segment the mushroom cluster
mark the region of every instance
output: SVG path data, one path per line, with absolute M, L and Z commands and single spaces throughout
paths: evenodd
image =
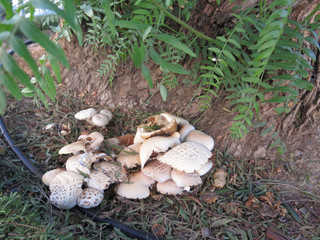
M 168 113 L 162 113 L 159 115 L 153 116 L 148 119 L 148 123 L 138 126 L 133 145 L 128 146 L 124 150 L 120 152 L 116 160 L 129 172 L 136 171 L 128 174 L 128 182 L 121 182 L 116 187 L 116 193 L 122 197 L 134 199 L 140 199 L 148 197 L 150 193 L 150 187 L 156 183 L 156 188 L 159 193 L 173 195 L 181 194 L 185 191 L 189 191 L 191 187 L 202 183 L 201 176 L 205 174 L 212 168 L 213 164 L 209 159 L 212 155 L 211 152 L 214 146 L 214 141 L 212 137 L 196 129 L 186 120 Z
M 104 127 L 109 123 L 113 116 L 112 112 L 108 110 L 105 110 L 105 109 L 98 112 L 93 108 L 87 108 L 89 109 L 82 110 L 75 114 L 75 118 L 79 120 L 85 120 L 91 124 L 96 126 L 103 127 Z

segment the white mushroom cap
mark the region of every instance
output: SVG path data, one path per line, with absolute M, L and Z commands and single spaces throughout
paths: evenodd
M 50 198 L 51 202 L 58 207 L 64 209 L 68 209 L 72 208 L 76 205 L 76 201 L 82 192 L 82 188 L 81 188 L 83 183 L 84 177 L 78 173 L 74 172 L 71 172 L 66 171 L 59 173 L 53 180 L 50 184 L 50 189 L 51 193 Z
M 158 182 L 164 182 L 170 179 L 171 179 L 171 170 L 172 168 L 168 165 L 162 163 L 157 160 L 152 161 L 148 162 L 142 170 L 143 173 L 147 176 L 153 179 Z
M 87 120 L 92 118 L 97 112 L 94 108 L 87 108 L 89 109 L 82 110 L 75 114 L 75 118 L 79 120 Z
M 179 139 L 180 135 L 177 131 L 170 136 L 168 137 L 162 136 L 158 136 L 147 139 L 142 145 L 140 149 L 140 153 L 141 168 L 143 168 L 145 164 L 146 163 L 153 152 L 159 153 L 160 152 L 165 152 L 169 149 L 181 143 Z
M 85 208 L 92 208 L 98 206 L 102 201 L 104 197 L 103 192 L 93 188 L 85 188 L 77 200 L 78 207 L 79 206 Z
M 92 132 L 91 135 L 90 133 L 86 139 L 90 144 L 89 146 L 90 150 L 97 151 L 100 147 L 101 143 L 104 141 L 104 137 L 101 133 L 97 132 Z
M 194 130 L 190 132 L 185 139 L 185 142 L 196 142 L 201 144 L 208 148 L 211 151 L 213 149 L 214 145 L 214 141 L 212 137 L 206 134 L 201 131 L 197 130 Z
M 103 173 L 104 172 L 100 170 L 98 171 L 92 171 L 89 176 L 90 177 L 85 179 L 85 180 L 87 187 L 94 188 L 99 190 L 103 192 L 106 188 L 107 189 L 112 182 L 110 177 Z
M 179 171 L 175 169 L 174 168 L 171 172 L 171 177 L 178 187 L 189 187 L 197 185 L 202 184 L 202 180 L 198 173 L 194 172 L 195 173 L 186 173 L 182 171 Z
M 58 169 L 54 169 L 46 172 L 42 177 L 42 181 L 45 185 L 49 186 L 53 179 L 60 173 L 64 171 L 66 171 L 60 168 L 56 168 Z
M 69 158 L 68 159 L 66 162 L 66 170 L 69 171 L 80 173 L 85 173 L 83 174 L 89 175 L 90 173 L 91 164 L 92 164 L 90 157 L 86 153 L 84 154 L 75 155 Z
M 138 125 L 137 129 L 134 139 L 134 144 L 142 143 L 146 140 L 143 138 L 142 139 L 141 133 L 142 129 L 141 131 L 142 128 L 139 126 Z
M 171 179 L 161 183 L 157 183 L 157 191 L 161 193 L 162 194 L 175 195 L 179 195 L 183 193 L 183 187 L 178 187 L 175 182 Z
M 170 113 L 167 112 L 159 114 L 163 116 L 169 121 L 167 122 L 171 122 L 174 118 L 176 120 L 177 124 L 189 124 L 189 122 L 185 119 L 178 117 Z
M 127 147 L 122 150 L 119 154 L 116 160 L 117 161 L 119 162 L 124 166 L 130 169 L 136 166 L 140 165 L 140 156 L 139 154 L 142 143 L 137 143 L 139 144 L 134 144 Z
M 136 172 L 138 173 L 133 173 L 128 175 L 128 182 L 123 182 L 117 185 L 116 189 L 116 193 L 121 196 L 126 198 L 135 199 L 142 199 L 147 197 L 150 195 L 149 186 L 155 182 L 155 181 L 141 172 Z
M 79 141 L 66 145 L 59 150 L 59 154 L 64 154 L 75 153 L 80 151 L 84 151 L 85 149 L 85 142 L 83 141 Z
M 100 111 L 99 114 L 101 114 L 106 115 L 110 120 L 114 117 L 113 116 L 112 112 L 106 109 L 104 109 Z
M 206 173 L 210 171 L 213 165 L 212 161 L 209 160 L 209 161 L 205 163 L 202 165 L 201 166 L 198 170 L 195 171 L 201 176 L 205 175 Z
M 102 127 L 106 126 L 110 121 L 109 117 L 107 115 L 101 114 L 97 114 L 93 116 L 91 120 L 92 124 L 97 126 Z
M 180 135 L 180 141 L 183 142 L 184 142 L 184 141 L 186 137 L 191 131 L 195 130 L 195 127 L 193 125 L 189 124 L 182 124 L 180 125 L 181 127 L 179 131 Z
M 187 173 L 191 173 L 199 169 L 202 165 L 208 161 L 212 154 L 206 147 L 201 144 L 192 142 L 185 142 L 173 148 L 157 159 L 161 162 L 170 165 L 171 167 L 180 171 L 184 171 Z
M 125 172 L 123 170 L 120 164 L 111 163 L 111 162 L 102 161 L 94 164 L 94 168 L 101 171 L 110 178 L 110 182 L 113 183 L 127 181 L 127 176 Z

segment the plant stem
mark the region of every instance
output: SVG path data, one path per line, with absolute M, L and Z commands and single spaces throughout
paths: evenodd
M 214 39 L 198 31 L 187 24 L 180 19 L 178 18 L 168 11 L 162 5 L 157 2 L 157 0 L 151 0 L 151 1 L 157 8 L 163 12 L 169 17 L 177 23 L 184 27 L 188 30 L 192 32 L 199 37 L 206 40 L 213 43 Z

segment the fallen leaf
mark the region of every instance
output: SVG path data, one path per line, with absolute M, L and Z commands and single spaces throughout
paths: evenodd
M 208 204 L 212 204 L 216 202 L 218 200 L 218 196 L 216 195 L 212 192 L 205 192 L 201 197 L 204 202 Z
M 166 231 L 164 226 L 160 224 L 154 224 L 152 227 L 152 231 L 153 231 L 155 235 L 159 236 L 163 236 L 165 234 L 165 230 Z

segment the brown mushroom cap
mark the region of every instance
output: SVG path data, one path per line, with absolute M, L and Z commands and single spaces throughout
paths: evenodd
M 202 180 L 198 173 L 195 172 L 191 173 L 186 173 L 182 171 L 179 171 L 175 169 L 174 168 L 171 172 L 171 177 L 178 187 L 188 187 L 195 186 L 201 184 L 202 184 Z
M 122 164 L 122 166 L 124 166 L 130 169 L 135 167 L 136 166 L 140 165 L 140 156 L 139 154 L 142 143 L 137 143 L 139 144 L 134 144 L 127 147 L 122 150 L 119 154 L 116 160 Z
M 148 162 L 142 170 L 143 173 L 147 176 L 153 179 L 158 182 L 164 182 L 170 179 L 171 179 L 171 170 L 172 168 L 168 165 L 164 164 L 157 160 L 153 160 L 153 161 Z
M 162 194 L 175 195 L 179 195 L 183 193 L 183 187 L 178 187 L 175 182 L 171 179 L 161 183 L 158 182 L 157 185 L 157 191 L 161 193 Z
M 66 154 L 75 153 L 79 151 L 84 151 L 85 149 L 85 142 L 83 141 L 79 141 L 66 145 L 59 150 L 59 154 L 61 155 L 62 154 Z
M 167 112 L 159 114 L 165 117 L 166 117 L 167 121 L 170 122 L 174 119 L 176 120 L 177 124 L 189 124 L 189 122 L 187 120 L 180 117 L 178 117 L 170 113 Z
M 173 148 L 157 159 L 163 163 L 171 166 L 171 167 L 180 171 L 184 171 L 187 173 L 191 173 L 198 169 L 205 163 L 206 163 L 211 156 L 211 152 L 206 147 L 201 144 L 192 142 L 185 142 L 178 145 Z
M 82 188 L 81 188 L 83 183 L 84 177 L 78 173 L 74 172 L 71 172 L 66 171 L 59 173 L 53 180 L 50 184 L 50 189 L 51 193 L 50 198 L 51 202 L 56 206 L 63 209 L 69 209 L 75 206 L 77 198 L 79 197 L 82 192 Z
M 79 197 L 78 196 L 77 202 L 78 206 L 85 208 L 92 208 L 98 206 L 102 201 L 104 197 L 103 192 L 93 188 L 85 188 Z
M 92 164 L 91 160 L 87 153 L 83 154 L 75 155 L 69 158 L 68 159 L 66 162 L 66 170 L 69 171 L 80 173 L 83 173 L 89 175 L 90 173 L 91 164 Z
M 159 153 L 161 152 L 165 152 L 169 149 L 181 143 L 179 139 L 180 135 L 177 131 L 170 136 L 168 137 L 162 136 L 158 136 L 147 139 L 141 146 L 140 151 L 140 156 L 141 168 L 143 168 L 145 164 L 146 163 L 153 152 Z
M 141 132 L 140 134 L 141 138 L 146 139 L 156 136 L 167 136 L 171 135 L 175 132 L 177 131 L 177 123 L 175 119 L 173 119 L 173 120 L 162 127 L 160 129 L 151 131 L 147 131 L 144 127 L 149 127 L 149 125 L 148 124 L 144 125 L 140 125 L 140 128 L 139 128 Z
M 185 139 L 185 142 L 194 142 L 199 143 L 203 145 L 209 149 L 211 151 L 213 149 L 214 145 L 214 141 L 212 137 L 206 134 L 201 131 L 197 130 L 194 130 L 190 132 Z
M 75 118 L 79 120 L 87 120 L 92 118 L 97 112 L 94 108 L 87 108 L 89 109 L 85 109 L 80 111 L 75 114 Z
M 201 176 L 205 175 L 206 173 L 210 171 L 213 165 L 212 161 L 209 160 L 209 161 L 205 163 L 202 165 L 201 166 L 198 170 L 195 171 Z
M 46 172 L 42 177 L 42 181 L 45 185 L 49 186 L 53 179 L 60 173 L 64 171 L 66 171 L 60 168 L 56 168 L 58 169 L 54 169 Z

